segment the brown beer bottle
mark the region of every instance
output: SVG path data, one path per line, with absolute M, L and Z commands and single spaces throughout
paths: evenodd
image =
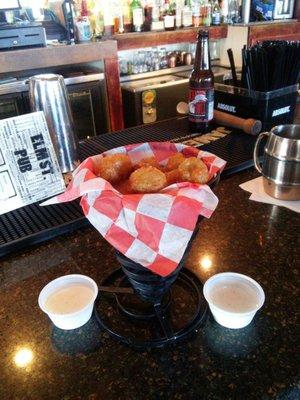
M 208 131 L 209 122 L 213 119 L 214 99 L 214 77 L 211 68 L 209 49 L 209 44 L 208 31 L 200 30 L 198 34 L 198 40 L 195 57 L 194 68 L 190 76 L 189 85 L 189 128 L 192 133 L 204 133 Z

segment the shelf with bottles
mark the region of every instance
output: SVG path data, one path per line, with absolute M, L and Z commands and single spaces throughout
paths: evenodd
M 159 46 L 153 47 L 147 47 L 137 50 L 133 50 L 119 51 L 118 53 L 120 76 L 121 74 L 121 81 L 125 81 L 129 76 L 130 79 L 140 79 L 150 77 L 156 75 L 168 74 L 169 73 L 188 71 L 192 69 L 195 57 L 196 43 L 178 43 L 180 44 L 167 45 L 163 47 Z M 210 47 L 211 61 L 216 62 L 220 57 L 220 45 L 219 41 L 210 40 Z
M 227 1 L 238 1 L 236 0 L 113 0 L 111 3 L 111 8 L 110 12 L 106 11 L 106 17 L 104 14 L 104 32 L 119 34 L 134 32 L 138 33 L 143 32 L 155 32 L 172 31 L 183 28 L 198 28 L 203 25 L 208 27 L 212 25 L 219 26 L 228 21 L 228 16 L 223 13 L 227 13 L 226 9 L 221 5 Z
M 112 38 L 118 41 L 119 50 L 133 49 L 148 46 L 165 45 L 173 43 L 194 42 L 196 38 L 196 32 L 203 27 L 210 30 L 210 39 L 217 39 L 226 38 L 228 30 L 227 24 L 237 25 L 242 21 L 241 10 L 242 0 L 109 0 L 64 0 L 62 4 L 66 26 L 69 32 L 70 42 L 79 42 L 88 41 L 94 38 Z
M 221 23 L 228 20 L 222 13 L 221 0 L 113 0 L 109 1 L 101 0 L 63 0 L 64 20 L 69 31 L 70 41 L 87 41 L 96 38 L 115 38 L 120 45 L 120 49 L 144 47 L 143 41 L 147 41 L 149 46 L 191 41 L 196 41 L 196 31 L 203 26 L 210 30 L 211 39 L 226 37 L 227 27 Z

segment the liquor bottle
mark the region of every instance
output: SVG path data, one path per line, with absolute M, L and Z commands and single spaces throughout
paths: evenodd
M 181 28 L 182 24 L 182 16 L 184 4 L 184 0 L 176 0 L 175 4 L 176 6 L 175 20 L 175 24 L 176 28 Z
M 87 3 L 87 4 L 89 11 L 89 20 L 92 34 L 95 36 L 96 16 L 95 9 L 95 1 L 93 0 L 88 0 Z
M 182 21 L 183 27 L 189 27 L 193 25 L 192 17 L 192 13 L 191 0 L 186 0 L 185 3 L 185 5 L 182 12 Z
M 220 25 L 221 23 L 221 11 L 218 0 L 215 0 L 212 7 L 212 17 L 211 19 L 212 25 Z
M 195 0 L 192 9 L 192 18 L 193 26 L 195 27 L 199 27 L 200 25 L 200 4 L 198 0 Z
M 199 0 L 199 5 L 200 21 L 200 25 L 203 25 L 203 5 L 205 0 Z
M 93 35 L 89 18 L 89 12 L 86 0 L 82 0 L 81 3 L 80 17 L 77 19 L 76 23 L 76 27 L 78 39 L 79 42 L 83 42 L 91 40 Z
M 103 10 L 104 30 L 104 35 L 106 36 L 110 36 L 114 34 L 114 16 L 113 7 L 111 3 L 112 2 L 108 2 L 104 5 L 103 6 Z
M 229 0 L 221 0 L 221 20 L 223 24 L 227 24 L 228 22 L 228 12 Z
M 200 30 L 198 34 L 198 39 L 195 58 L 194 67 L 191 74 L 189 82 L 189 127 L 191 132 L 200 133 L 206 133 L 209 123 L 213 119 L 214 96 L 214 77 L 211 68 L 209 49 L 209 42 L 208 31 Z
M 87 5 L 87 1 L 85 0 L 81 0 L 81 17 L 88 17 L 89 15 L 88 7 Z
M 211 13 L 212 9 L 211 4 L 209 0 L 205 0 L 204 10 L 203 21 L 203 25 L 206 26 L 210 26 L 211 24 Z
M 233 24 L 239 22 L 239 4 L 238 0 L 229 0 L 228 9 L 228 23 Z
M 145 1 L 144 10 L 144 14 L 145 18 L 144 19 L 144 23 L 143 27 L 145 31 L 149 31 L 151 29 L 152 19 L 152 9 L 153 11 L 152 3 L 151 5 L 149 0 L 147 1 Z
M 143 9 L 139 0 L 133 0 L 130 6 L 132 16 L 133 26 L 133 30 L 136 32 L 141 32 L 143 23 L 144 23 L 144 14 Z
M 104 32 L 104 15 L 102 10 L 97 10 L 96 14 L 95 15 L 95 21 L 94 36 L 97 38 L 99 38 L 103 36 Z
M 124 33 L 125 30 L 124 27 L 123 13 L 119 12 L 118 14 L 115 14 L 114 19 L 114 32 L 117 33 Z
M 164 26 L 165 30 L 169 31 L 170 30 L 174 30 L 175 28 L 175 6 L 168 1 L 170 0 L 165 0 L 165 4 L 164 21 Z
M 72 0 L 64 0 L 62 7 L 66 27 L 67 31 L 67 35 L 68 41 L 71 45 L 75 43 L 75 32 L 74 17 L 75 19 L 74 1 Z
M 88 8 L 90 13 L 89 17 L 92 31 L 94 37 L 99 38 L 103 36 L 104 30 L 104 21 L 103 8 L 99 1 L 97 0 L 88 0 Z
M 130 1 L 128 0 L 122 0 L 123 17 L 124 27 L 125 32 L 130 32 L 132 28 L 131 14 L 130 5 Z
M 164 23 L 161 17 L 160 10 L 160 0 L 153 0 L 152 5 L 152 15 L 151 30 L 163 30 L 164 28 Z
M 124 24 L 123 9 L 122 5 L 120 1 L 118 1 L 113 3 L 113 7 L 114 25 L 114 32 L 117 33 L 124 33 Z
M 200 15 L 201 25 L 205 25 L 204 24 L 206 13 L 206 0 L 200 0 Z

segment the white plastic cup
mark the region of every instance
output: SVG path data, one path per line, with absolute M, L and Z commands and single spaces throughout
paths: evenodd
M 214 318 L 219 324 L 227 328 L 236 329 L 242 328 L 250 324 L 258 310 L 263 306 L 265 299 L 265 295 L 261 286 L 253 279 L 246 275 L 230 272 L 215 274 L 205 282 L 203 289 L 204 296 L 208 303 Z M 235 312 L 226 310 L 226 305 L 224 308 L 219 305 L 214 304 L 212 297 L 211 298 L 212 289 L 215 289 L 217 285 L 224 285 L 226 283 L 234 284 L 240 282 L 248 285 L 255 290 L 257 297 L 257 301 L 255 306 L 247 312 Z
M 98 288 L 96 282 L 92 279 L 87 276 L 78 274 L 72 274 L 70 275 L 62 276 L 50 282 L 44 287 L 40 293 L 38 300 L 39 307 L 47 314 L 56 327 L 61 329 L 68 330 L 75 329 L 80 327 L 87 323 L 91 317 L 95 301 L 98 294 Z M 93 290 L 93 296 L 90 302 L 80 310 L 73 313 L 63 314 L 57 314 L 49 312 L 45 306 L 46 301 L 51 294 L 62 288 L 70 285 L 71 284 L 82 284 L 89 287 Z

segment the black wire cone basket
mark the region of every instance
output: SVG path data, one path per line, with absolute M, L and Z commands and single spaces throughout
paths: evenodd
M 194 239 L 199 230 L 199 224 L 205 218 L 199 215 L 198 221 L 184 254 L 175 271 L 166 277 L 162 277 L 151 272 L 141 265 L 131 260 L 118 251 L 116 251 L 116 258 L 121 265 L 124 272 L 136 293 L 141 299 L 152 303 L 156 303 L 160 301 L 177 278 L 180 271 L 184 265 L 187 256 L 189 252 Z M 220 176 L 219 174 L 208 183 L 212 190 L 219 181 Z
M 116 251 L 116 258 L 121 265 L 123 271 L 135 292 L 142 300 L 155 304 L 161 301 L 166 292 L 168 291 L 177 278 L 180 271 L 184 265 L 187 256 L 193 241 L 199 229 L 199 224 L 204 217 L 200 217 L 198 220 L 197 225 L 190 240 L 183 256 L 177 267 L 170 275 L 163 277 L 155 274 L 139 264 L 134 262 L 126 257 L 118 251 Z
M 198 326 L 204 321 L 206 314 L 207 306 L 202 293 L 202 285 L 198 278 L 190 271 L 183 268 L 194 239 L 199 230 L 200 224 L 204 217 L 199 216 L 196 226 L 182 258 L 177 267 L 170 275 L 163 277 L 155 274 L 139 264 L 134 262 L 116 250 L 116 257 L 121 266 L 103 281 L 102 284 L 110 287 L 108 291 L 115 294 L 117 304 L 120 312 L 136 322 L 137 320 L 144 321 L 157 320 L 162 334 L 152 339 L 142 340 L 118 333 L 116 329 L 111 328 L 108 323 L 105 322 L 96 305 L 95 313 L 100 325 L 114 337 L 120 341 L 137 348 L 154 347 L 161 347 L 168 343 L 174 342 L 184 338 L 195 332 Z M 198 303 L 192 316 L 182 329 L 174 330 L 170 323 L 169 308 L 173 300 L 172 291 L 172 285 L 178 280 L 185 286 L 187 291 L 195 292 Z M 220 179 L 220 174 L 217 174 L 208 184 L 214 190 Z M 133 307 L 131 300 L 134 294 L 137 294 L 135 304 Z M 114 285 L 118 278 L 119 280 L 118 287 Z

